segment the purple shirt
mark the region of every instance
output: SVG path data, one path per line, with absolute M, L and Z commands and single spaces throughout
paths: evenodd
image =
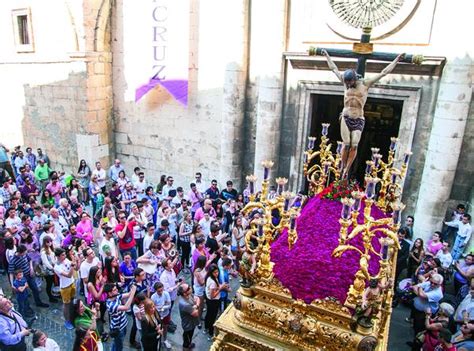
M 202 199 L 202 197 L 199 197 L 196 193 L 191 190 L 188 194 L 188 198 L 192 205 L 191 210 L 192 212 L 196 212 L 196 210 L 200 208 L 200 202 Z
M 61 183 L 58 181 L 57 181 L 55 186 L 51 181 L 46 187 L 46 189 L 50 191 L 54 198 L 55 202 L 56 205 L 60 204 L 59 203 L 60 198 L 61 200 L 62 187 Z
M 5 316 L 0 315 L 0 340 L 3 344 L 8 345 L 15 345 L 19 343 L 23 338 L 21 334 L 22 329 L 27 329 L 27 324 L 22 317 L 18 312 L 12 310 L 11 313 L 12 319 Z
M 192 254 L 192 264 L 191 271 L 194 272 L 195 267 L 200 256 L 202 255 L 201 252 L 196 249 L 195 249 Z M 209 251 L 207 247 L 205 247 L 204 250 L 206 259 L 208 260 L 210 256 Z

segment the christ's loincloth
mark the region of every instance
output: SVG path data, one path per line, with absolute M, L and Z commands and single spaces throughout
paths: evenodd
M 352 132 L 358 130 L 362 132 L 364 128 L 365 124 L 365 119 L 363 118 L 352 118 L 346 115 L 342 115 L 340 116 L 344 118 L 345 123 L 351 133 Z

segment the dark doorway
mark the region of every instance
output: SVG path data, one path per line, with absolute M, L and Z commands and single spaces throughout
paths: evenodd
M 383 156 L 383 160 L 386 161 L 390 144 L 390 138 L 393 136 L 398 136 L 403 104 L 402 100 L 381 99 L 369 97 L 364 108 L 365 121 L 365 127 L 359 144 L 357 157 L 352 167 L 351 177 L 356 179 L 362 184 L 365 171 L 366 161 L 371 158 L 371 148 L 376 147 L 380 148 L 380 152 Z M 317 144 L 319 144 L 322 129 L 321 123 L 330 123 L 328 137 L 330 140 L 334 152 L 338 140 L 342 140 L 340 134 L 340 129 L 339 116 L 343 109 L 343 95 L 326 95 L 314 94 L 312 97 L 312 114 L 311 129 L 310 136 L 317 136 Z

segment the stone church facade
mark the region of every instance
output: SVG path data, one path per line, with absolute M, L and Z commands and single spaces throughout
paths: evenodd
M 42 146 L 54 162 L 53 166 L 72 171 L 83 157 L 91 164 L 97 159 L 108 165 L 115 157 L 122 159 L 127 171 L 139 164 L 155 184 L 161 174 L 172 174 L 178 184 L 187 184 L 197 170 L 207 179 L 217 178 L 222 187 L 229 178 L 241 188 L 247 174 L 254 173 L 262 179 L 260 161 L 267 159 L 275 160 L 273 175 L 287 176 L 294 191 L 304 187 L 301 161 L 307 137 L 316 133 L 319 124 L 331 117 L 331 130 L 339 130 L 336 112 L 326 116 L 329 102 L 342 97 L 342 89 L 321 57 L 309 57 L 305 54 L 310 44 L 323 47 L 351 48 L 350 40 L 342 39 L 329 30 L 330 20 L 322 2 L 306 0 L 189 0 L 189 11 L 181 15 L 189 26 L 188 107 L 180 105 L 163 88 L 157 87 L 137 103 L 129 97 L 130 84 L 125 73 L 131 66 L 126 42 L 135 36 L 125 19 L 130 11 L 142 6 L 142 1 L 122 0 L 53 0 L 44 5 L 32 0 L 15 0 L 1 3 L 0 71 L 4 112 L 0 140 L 8 145 Z M 391 116 L 397 117 L 396 131 L 401 140 L 399 155 L 408 150 L 414 151 L 404 191 L 405 214 L 415 214 L 416 234 L 426 237 L 439 226 L 448 209 L 459 202 L 470 203 L 473 197 L 474 155 L 474 106 L 472 89 L 474 44 L 463 36 L 471 32 L 469 14 L 461 9 L 470 5 L 469 1 L 463 0 L 454 8 L 446 1 L 424 0 L 414 15 L 392 37 L 374 42 L 376 51 L 420 53 L 427 58 L 423 66 L 401 65 L 369 92 L 375 107 L 370 116 L 378 123 L 372 135 L 378 134 Z M 386 64 L 368 63 L 367 76 L 380 71 Z M 340 69 L 354 66 L 354 60 L 335 60 Z M 142 0 L 166 7 L 170 0 Z M 383 119 L 386 109 L 396 112 Z M 135 40 L 146 40 L 138 34 Z

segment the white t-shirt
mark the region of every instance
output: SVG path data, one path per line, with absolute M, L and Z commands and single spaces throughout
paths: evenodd
M 453 259 L 451 253 L 444 254 L 442 250 L 439 250 L 435 257 L 439 259 L 441 263 L 441 267 L 445 269 L 449 268 L 449 267 L 453 261 Z
M 146 234 L 145 235 L 143 241 L 143 251 L 146 252 L 149 250 L 149 247 L 151 243 L 154 239 L 154 235 L 151 235 L 151 237 L 148 233 Z
M 219 300 L 220 298 L 220 294 L 218 294 L 213 298 L 211 298 L 211 290 L 217 289 L 218 287 L 215 281 L 209 277 L 206 281 L 206 288 L 205 286 L 206 297 L 210 300 Z
M 8 229 L 12 229 L 10 228 L 16 229 L 14 228 L 19 229 L 19 227 L 21 224 L 21 219 L 17 216 L 16 216 L 13 218 L 8 217 L 5 221 L 5 227 Z
M 103 258 L 105 258 L 107 256 L 104 251 L 104 249 L 103 249 L 105 245 L 109 246 L 112 256 L 117 257 L 117 251 L 115 242 L 114 238 L 111 238 L 109 241 L 105 236 L 100 243 L 99 248 L 99 255 Z
M 61 274 L 63 273 L 68 274 L 72 268 L 71 266 L 71 262 L 67 259 L 66 259 L 61 263 L 59 263 L 54 266 L 54 271 L 59 278 L 60 282 L 60 288 L 66 288 L 70 286 L 70 285 L 74 283 L 74 279 L 71 275 L 71 277 L 67 277 Z
M 163 271 L 160 277 L 160 282 L 164 285 L 164 289 L 168 292 L 172 301 L 176 300 L 177 294 L 177 289 L 171 289 L 176 286 L 176 275 L 173 269 L 169 270 L 171 271 L 165 270 Z
M 207 219 L 203 218 L 199 221 L 199 225 L 200 225 L 205 236 L 207 238 L 210 232 L 210 227 L 213 220 L 210 216 L 208 221 Z
M 36 348 L 33 349 L 33 351 L 60 351 L 60 348 L 58 344 L 53 340 L 49 338 L 47 338 L 46 342 L 44 347 L 40 346 Z
M 87 260 L 85 260 L 81 263 L 80 268 L 80 277 L 81 279 L 88 278 L 89 272 L 92 267 L 95 266 L 99 265 L 100 261 L 99 258 L 95 257 L 94 258 L 92 262 L 93 263 L 88 263 Z M 84 290 L 85 292 L 88 291 L 86 282 L 85 284 L 84 282 Z
M 12 249 L 7 249 L 6 252 L 6 259 L 8 263 L 10 263 L 15 254 L 17 250 L 16 246 Z
M 105 182 L 106 176 L 106 171 L 102 168 L 99 170 L 98 171 L 97 168 L 93 170 L 92 175 L 93 175 L 97 176 L 98 180 L 97 181 L 98 185 L 102 188 L 103 187 L 106 185 L 106 180 Z
M 137 318 L 135 314 L 141 311 L 143 314 L 144 312 L 144 307 L 140 308 L 138 305 L 134 304 L 132 309 L 133 311 L 133 317 L 134 317 L 136 322 L 136 326 L 139 331 L 141 331 L 142 327 L 141 326 L 141 320 Z

